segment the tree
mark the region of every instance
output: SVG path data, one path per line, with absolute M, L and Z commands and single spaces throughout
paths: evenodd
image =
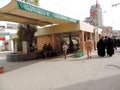
M 35 38 L 34 35 L 37 30 L 37 27 L 35 25 L 23 24 L 19 24 L 18 29 L 19 29 L 17 33 L 18 37 L 18 50 L 20 50 L 21 52 L 22 48 L 22 41 L 27 41 L 28 45 L 28 49 L 30 52 L 30 47 L 33 43 Z
M 18 50 L 21 51 L 22 51 L 22 41 L 27 41 L 28 47 L 28 53 L 30 50 L 30 48 L 34 41 L 34 37 L 35 39 L 34 35 L 37 30 L 36 26 L 27 24 L 19 24 L 19 28 L 18 26 L 19 29 L 17 33 L 18 37 L 17 41 L 18 45 L 17 43 L 18 47 Z M 23 1 L 37 5 L 38 5 L 39 0 L 21 0 Z

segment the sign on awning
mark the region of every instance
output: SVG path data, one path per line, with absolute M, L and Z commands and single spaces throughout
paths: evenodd
M 17 1 L 17 5 L 19 9 L 26 11 L 35 13 L 40 15 L 47 16 L 47 17 L 59 19 L 68 21 L 76 23 L 79 21 L 76 19 L 72 18 L 62 15 L 56 13 L 43 9 L 31 4 L 20 1 Z

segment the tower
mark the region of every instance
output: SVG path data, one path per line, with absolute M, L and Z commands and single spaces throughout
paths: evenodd
M 96 1 L 96 5 L 92 5 L 90 11 L 90 24 L 97 27 L 102 28 L 102 9 L 100 5 L 99 5 L 97 0 Z

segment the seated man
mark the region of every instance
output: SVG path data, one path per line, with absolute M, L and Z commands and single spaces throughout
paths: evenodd
M 48 50 L 49 56 L 47 57 L 51 57 L 52 51 L 53 53 L 53 48 L 51 44 L 49 42 L 48 46 Z
M 43 47 L 42 46 L 43 53 L 46 59 L 48 56 L 48 47 L 45 43 Z

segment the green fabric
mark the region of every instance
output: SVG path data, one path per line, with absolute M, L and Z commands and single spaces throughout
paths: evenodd
M 76 56 L 79 57 L 83 56 L 84 54 L 82 50 L 77 50 Z

